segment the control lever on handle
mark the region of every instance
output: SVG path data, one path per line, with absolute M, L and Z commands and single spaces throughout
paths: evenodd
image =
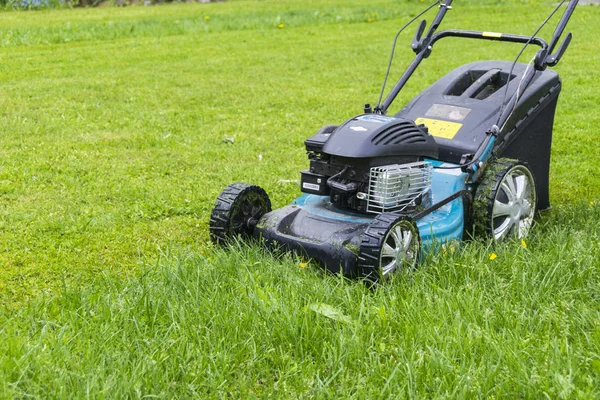
M 549 66 L 555 66 L 560 60 L 564 54 L 568 47 L 570 43 L 572 38 L 572 34 L 570 33 L 569 32 L 559 47 L 559 49 L 553 54 L 548 55 L 546 58 L 545 63 Z
M 412 42 L 411 47 L 414 52 L 418 54 L 422 49 L 422 44 L 421 39 L 426 27 L 426 20 L 422 20 L 419 25 Z

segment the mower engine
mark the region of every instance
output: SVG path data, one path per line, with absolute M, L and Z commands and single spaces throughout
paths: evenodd
M 377 214 L 390 211 L 412 210 L 419 206 L 428 206 L 430 199 L 432 165 L 423 158 L 438 158 L 438 146 L 426 127 L 407 119 L 369 114 L 353 117 L 340 126 L 327 126 L 305 142 L 311 169 L 301 172 L 301 190 L 306 193 L 330 197 L 332 205 L 340 209 L 362 213 Z

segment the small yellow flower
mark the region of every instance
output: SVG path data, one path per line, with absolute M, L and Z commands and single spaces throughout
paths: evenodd
M 281 22 L 278 26 L 279 29 L 283 29 L 285 25 L 282 23 Z
M 210 16 L 207 15 L 203 18 L 206 20 L 210 20 Z
M 495 253 L 491 253 L 489 257 L 490 260 L 495 260 L 497 258 L 497 254 Z
M 299 264 L 300 268 L 305 268 L 307 265 L 307 263 L 301 263 Z
M 367 22 L 372 22 L 373 21 L 370 17 L 369 19 L 368 17 Z
M 521 244 L 523 248 L 527 248 L 527 244 L 526 243 L 522 238 L 521 243 Z
M 372 17 L 376 17 L 376 13 L 372 13 L 371 15 Z

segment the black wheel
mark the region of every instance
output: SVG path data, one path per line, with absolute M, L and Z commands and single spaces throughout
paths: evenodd
M 406 269 L 411 269 L 417 266 L 420 250 L 420 237 L 415 221 L 408 217 L 387 213 L 381 213 L 369 225 L 362 238 L 359 250 L 359 268 L 361 276 L 371 281 L 375 282 L 389 278 L 394 273 Z
M 537 204 L 535 182 L 532 174 L 526 163 L 508 159 L 499 159 L 489 164 L 475 195 L 473 210 L 475 229 L 475 234 L 493 238 L 497 241 L 502 241 L 510 237 L 524 238 L 528 234 L 532 226 Z
M 271 211 L 271 202 L 266 192 L 258 186 L 241 183 L 234 183 L 227 186 L 217 198 L 216 202 L 211 214 L 209 226 L 211 240 L 216 244 L 222 244 L 239 235 L 245 238 L 250 238 L 254 229 L 259 219 L 265 214 Z

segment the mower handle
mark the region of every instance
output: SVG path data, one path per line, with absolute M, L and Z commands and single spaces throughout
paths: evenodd
M 569 3 L 554 32 L 550 43 L 548 52 L 551 53 L 553 52 L 570 18 L 579 0 L 570 0 Z
M 577 5 L 579 0 L 570 0 L 568 5 L 555 30 L 549 45 L 547 54 L 544 60 L 544 65 L 550 66 L 554 66 L 558 63 L 568 47 L 572 38 L 572 34 L 568 33 L 566 37 L 559 47 L 557 52 L 553 53 L 553 52 L 559 41 L 574 10 Z
M 375 112 L 382 115 L 386 113 L 388 108 L 394 100 L 418 66 L 423 59 L 428 57 L 431 52 L 432 37 L 442 21 L 447 11 L 452 8 L 451 4 L 453 0 L 446 0 L 439 3 L 439 10 L 428 30 L 427 34 L 423 38 L 422 36 L 426 26 L 426 21 L 422 20 L 417 30 L 411 46 L 416 53 L 416 56 L 400 79 L 395 85 L 387 96 L 383 103 L 375 108 Z
M 425 37 L 422 37 L 426 27 L 426 20 L 421 21 L 417 30 L 414 37 L 411 47 L 416 54 L 418 54 L 425 49 L 427 49 L 425 57 L 427 57 L 429 53 L 430 48 L 433 43 L 432 38 L 435 32 L 441 23 L 444 17 L 446 12 L 452 8 L 451 6 L 452 0 L 446 0 L 445 3 L 441 3 L 439 6 L 440 8 Z
M 382 103 L 375 108 L 375 112 L 379 114 L 385 114 L 396 97 L 423 59 L 428 57 L 431 53 L 433 44 L 444 37 L 460 37 L 518 43 L 533 44 L 541 47 L 535 58 L 535 70 L 542 70 L 549 66 L 555 66 L 564 54 L 572 39 L 572 34 L 568 33 L 556 52 L 552 53 L 557 45 L 579 0 L 570 0 L 568 5 L 555 30 L 549 44 L 539 37 L 531 37 L 519 35 L 490 32 L 485 32 L 462 30 L 447 30 L 435 33 L 446 13 L 451 7 L 452 0 L 446 0 L 440 4 L 440 8 L 425 37 L 422 36 L 426 26 L 426 20 L 421 21 L 413 40 L 411 47 L 417 55 Z
M 537 45 L 543 49 L 549 48 L 547 42 L 541 38 L 535 36 L 533 39 L 529 36 L 492 32 L 487 32 L 464 30 L 444 30 L 434 35 L 431 41 L 430 45 L 432 45 L 440 39 L 448 37 L 453 37 L 477 39 L 496 41 L 518 43 L 531 43 Z

